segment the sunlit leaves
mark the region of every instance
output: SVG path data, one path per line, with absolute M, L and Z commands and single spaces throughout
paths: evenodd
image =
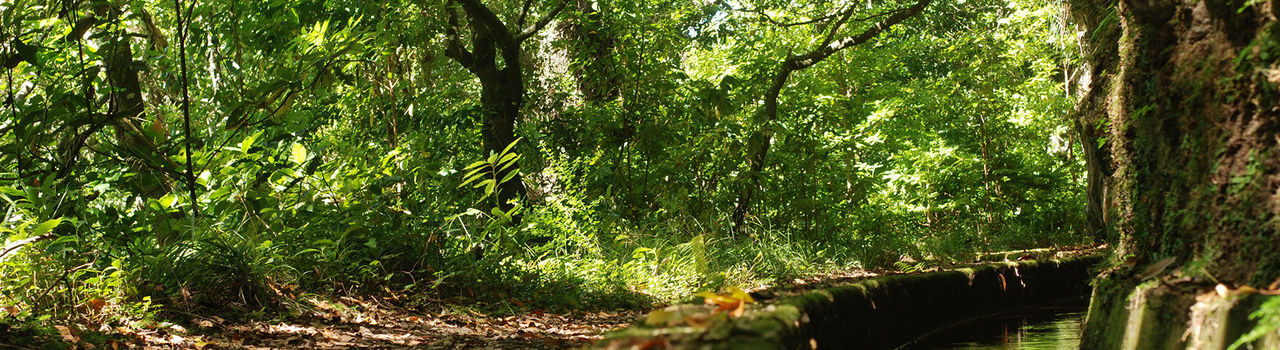
M 463 177 L 463 182 L 456 187 L 460 188 L 470 185 L 474 188 L 481 189 L 483 194 L 480 202 L 492 195 L 496 197 L 498 186 L 513 179 L 519 172 L 519 168 L 515 167 L 519 159 L 519 155 L 511 151 L 520 140 L 518 139 L 507 146 L 502 152 L 490 154 L 487 158 L 471 163 L 463 170 L 468 172 Z
M 33 228 L 31 232 L 31 236 L 39 236 L 43 235 L 47 233 L 62 223 L 62 218 L 55 218 L 42 222 Z
M 290 145 L 290 159 L 295 163 L 300 164 L 305 162 L 308 158 L 308 150 L 301 143 L 295 142 Z

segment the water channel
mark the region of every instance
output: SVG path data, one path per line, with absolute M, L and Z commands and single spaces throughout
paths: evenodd
M 1083 324 L 1088 304 L 1087 300 L 1079 300 L 1051 305 L 1022 309 L 982 318 L 958 324 L 932 333 L 903 346 L 898 349 L 946 349 L 985 350 L 1008 349 L 1043 350 L 1078 349 Z

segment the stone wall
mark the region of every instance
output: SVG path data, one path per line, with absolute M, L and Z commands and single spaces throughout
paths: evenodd
M 641 322 L 634 326 L 608 334 L 595 348 L 661 347 L 699 349 L 799 349 L 856 347 L 867 349 L 893 348 L 937 328 L 984 315 L 1031 305 L 1087 296 L 1090 289 L 1091 267 L 1101 260 L 1099 255 L 1052 260 L 995 263 L 947 271 L 920 274 L 884 276 L 780 298 L 775 302 L 754 307 L 738 317 L 730 317 L 722 311 L 703 321 L 691 316 L 686 322 L 655 327 Z M 691 314 L 711 311 L 695 305 L 679 305 L 668 308 L 667 312 Z

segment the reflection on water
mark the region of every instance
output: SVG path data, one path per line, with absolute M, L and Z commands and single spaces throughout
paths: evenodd
M 1080 340 L 1082 324 L 1088 304 L 1072 303 L 1068 305 L 1061 305 L 1031 309 L 985 318 L 951 327 L 920 339 L 913 343 L 905 345 L 899 349 L 1028 349 L 1041 350 L 1078 349 Z

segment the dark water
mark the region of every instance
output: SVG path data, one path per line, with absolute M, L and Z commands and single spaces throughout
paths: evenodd
M 1082 323 L 1087 310 L 1087 302 L 1073 302 L 1062 304 L 1021 310 L 981 319 L 961 324 L 939 331 L 899 348 L 904 349 L 1016 349 L 1041 350 L 1078 349 L 1080 340 Z

